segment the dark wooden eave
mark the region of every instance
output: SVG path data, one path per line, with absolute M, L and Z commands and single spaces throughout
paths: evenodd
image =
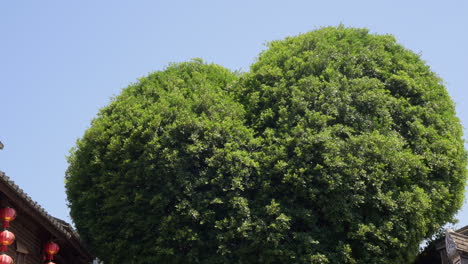
M 11 201 L 14 201 L 16 205 L 20 207 L 24 213 L 28 214 L 30 218 L 35 220 L 55 237 L 70 244 L 80 255 L 88 261 L 91 262 L 94 258 L 78 235 L 69 224 L 62 220 L 53 217 L 46 212 L 38 203 L 34 201 L 17 185 L 7 176 L 4 172 L 0 171 L 0 190 L 1 194 Z

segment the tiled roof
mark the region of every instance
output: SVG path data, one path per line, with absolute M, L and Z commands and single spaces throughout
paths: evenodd
M 464 252 L 468 252 L 468 236 L 465 235 L 457 232 L 452 231 L 448 231 L 448 232 L 455 243 L 457 250 L 463 251 Z
M 44 217 L 58 230 L 64 234 L 67 238 L 71 238 L 74 234 L 71 233 L 64 229 L 58 221 L 53 217 L 46 212 L 44 208 L 41 207 L 38 203 L 34 201 L 17 185 L 7 176 L 4 172 L 0 171 L 0 179 L 7 185 L 12 189 L 24 200 L 33 207 L 36 211 L 38 213 Z
M 35 213 L 43 217 L 51 226 L 68 240 L 73 241 L 81 247 L 81 250 L 83 250 L 89 254 L 85 244 L 81 240 L 79 236 L 73 228 L 69 224 L 62 220 L 54 217 L 48 214 L 45 209 L 40 206 L 37 202 L 33 201 L 29 195 L 28 195 L 5 174 L 4 172 L 0 171 L 0 181 L 4 184 L 23 200 L 27 204 L 35 211 Z
M 468 237 L 468 226 L 465 226 L 455 231 L 455 232 L 460 234 L 467 235 Z

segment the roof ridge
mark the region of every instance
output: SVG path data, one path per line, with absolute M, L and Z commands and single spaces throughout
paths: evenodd
M 461 234 L 468 234 L 468 225 L 465 226 L 460 228 L 454 231 Z
M 51 225 L 63 234 L 69 239 L 73 236 L 75 238 L 83 244 L 84 244 L 79 235 L 76 231 L 70 224 L 63 220 L 62 221 L 68 224 L 71 228 L 70 227 L 71 232 L 65 229 L 56 218 L 49 214 L 40 204 L 35 201 L 22 189 L 8 176 L 4 173 L 6 172 L 0 171 L 0 179 L 5 183 L 30 205 L 39 213 L 48 220 Z
M 35 201 L 23 190 L 8 176 L 2 171 L 0 171 L 0 178 L 16 192 L 19 196 L 25 200 L 31 205 L 42 215 L 60 231 L 66 235 L 69 238 L 71 234 L 59 226 L 58 222 L 43 208 L 40 204 Z
M 451 235 L 454 235 L 459 237 L 466 238 L 468 239 L 468 236 L 464 234 L 455 232 L 456 231 L 452 231 L 448 233 Z

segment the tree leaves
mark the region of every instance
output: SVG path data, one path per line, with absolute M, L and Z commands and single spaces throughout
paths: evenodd
M 462 140 L 462 130 L 451 101 L 441 81 L 417 55 L 397 44 L 393 36 L 370 35 L 367 30 L 340 27 L 325 28 L 271 43 L 246 74 L 236 75 L 217 65 L 204 64 L 201 60 L 171 65 L 163 71 L 153 73 L 127 88 L 101 111 L 69 157 L 66 185 L 72 216 L 80 233 L 106 263 L 302 263 L 407 263 L 413 259 L 422 240 L 429 237 L 453 217 L 462 204 L 467 159 Z

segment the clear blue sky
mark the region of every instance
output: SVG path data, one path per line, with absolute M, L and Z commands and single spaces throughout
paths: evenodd
M 444 80 L 451 96 L 457 104 L 457 112 L 465 127 L 468 127 L 468 0 L 427 1 L 405 0 L 381 1 L 377 0 L 361 1 L 305 1 L 246 0 L 229 1 L 215 0 L 211 1 L 109 0 L 52 1 L 48 0 L 15 0 L 0 2 L 0 139 L 6 146 L 0 153 L 0 168 L 52 215 L 70 221 L 64 188 L 64 175 L 67 167 L 66 156 L 77 138 L 81 137 L 98 110 L 109 102 L 110 98 L 138 78 L 150 72 L 163 69 L 168 63 L 184 61 L 197 57 L 236 70 L 247 70 L 266 42 L 305 32 L 324 26 L 343 24 L 348 26 L 369 28 L 374 33 L 395 35 L 404 46 L 420 54 Z M 459 214 L 460 226 L 468 224 L 468 205 L 465 201 L 464 210 Z

